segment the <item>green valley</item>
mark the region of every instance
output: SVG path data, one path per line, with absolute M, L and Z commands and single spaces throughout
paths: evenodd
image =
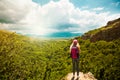
M 72 67 L 71 60 L 69 53 L 69 45 L 71 44 L 72 40 L 40 40 L 34 39 L 20 35 L 19 35 L 15 33 L 1 30 L 0 33 L 0 79 L 3 80 L 60 80 L 68 73 L 72 71 Z M 98 41 L 94 43 L 91 43 L 89 39 L 88 40 L 84 40 L 80 38 L 78 38 L 79 44 L 80 42 L 82 53 L 81 51 L 80 58 L 80 71 L 85 72 L 89 72 L 89 71 L 93 73 L 97 79 L 108 80 L 118 80 L 120 77 L 119 78 L 120 73 L 119 69 L 120 63 L 119 65 L 120 58 L 119 60 L 120 54 L 119 56 L 120 50 L 120 39 L 114 40 L 109 42 L 103 41 Z

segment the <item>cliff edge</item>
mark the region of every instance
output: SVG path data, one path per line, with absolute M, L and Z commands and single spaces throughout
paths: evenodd
M 85 74 L 82 72 L 79 73 L 79 77 L 78 79 L 76 75 L 73 79 L 73 73 L 68 73 L 67 76 L 66 76 L 61 80 L 97 80 L 91 72 L 85 73 Z M 75 74 L 76 74 L 76 73 L 75 72 Z

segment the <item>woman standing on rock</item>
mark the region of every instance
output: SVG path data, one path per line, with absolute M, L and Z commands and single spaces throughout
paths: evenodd
M 78 39 L 74 39 L 70 47 L 70 51 L 72 60 L 73 68 L 73 79 L 75 76 L 75 70 L 77 70 L 77 76 L 79 79 L 79 56 L 80 50 L 80 46 L 77 40 Z

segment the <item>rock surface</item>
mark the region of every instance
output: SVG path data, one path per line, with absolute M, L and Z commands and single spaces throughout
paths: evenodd
M 85 74 L 82 72 L 79 73 L 79 78 L 77 78 L 77 76 L 75 75 L 75 77 L 73 78 L 73 74 L 72 73 L 70 73 L 61 80 L 97 80 L 91 72 L 85 73 Z M 76 73 L 75 74 L 76 74 Z

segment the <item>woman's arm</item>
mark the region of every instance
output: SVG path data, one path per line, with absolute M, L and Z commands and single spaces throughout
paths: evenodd
M 77 43 L 77 46 L 80 54 L 81 51 L 79 43 Z
M 73 42 L 70 46 L 70 52 L 71 54 L 71 49 L 73 45 Z

